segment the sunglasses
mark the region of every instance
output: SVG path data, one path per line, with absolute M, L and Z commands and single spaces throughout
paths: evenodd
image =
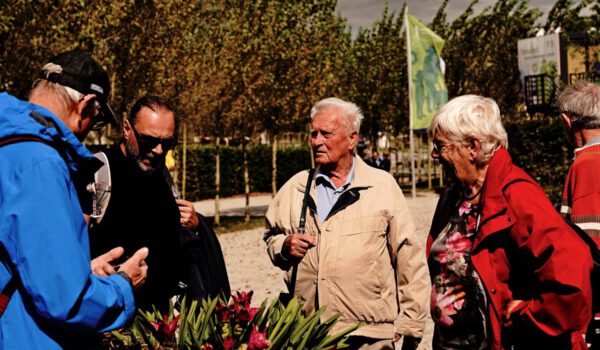
M 138 142 L 139 148 L 147 151 L 151 150 L 155 148 L 160 144 L 162 148 L 165 152 L 175 147 L 177 143 L 176 139 L 172 137 L 170 138 L 164 138 L 156 137 L 148 135 L 141 134 L 137 131 L 131 122 L 130 125 Z

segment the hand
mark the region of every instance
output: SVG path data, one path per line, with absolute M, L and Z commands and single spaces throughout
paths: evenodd
M 148 267 L 145 261 L 149 253 L 149 249 L 144 247 L 138 250 L 132 257 L 127 260 L 120 266 L 119 273 L 123 273 L 129 277 L 135 290 L 142 285 L 146 281 Z
M 177 199 L 176 202 L 179 208 L 180 214 L 180 222 L 182 226 L 192 230 L 196 229 L 199 224 L 199 220 L 193 206 L 193 203 L 182 199 Z
M 284 253 L 286 257 L 292 257 L 300 259 L 304 257 L 308 250 L 316 245 L 316 237 L 306 234 L 295 233 L 287 236 L 283 244 L 283 249 L 282 253 Z
M 121 257 L 125 250 L 121 247 L 117 247 L 104 254 L 99 256 L 91 261 L 91 266 L 92 272 L 96 275 L 101 277 L 105 277 L 116 273 L 116 269 L 112 266 L 111 262 Z
M 503 324 L 507 327 L 509 327 L 512 325 L 511 316 L 514 310 L 518 308 L 520 304 L 525 302 L 522 300 L 513 300 L 508 303 L 505 314 L 504 315 L 505 323 Z

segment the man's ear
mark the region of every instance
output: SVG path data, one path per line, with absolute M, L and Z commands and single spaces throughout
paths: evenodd
M 85 119 L 87 117 L 93 118 L 94 114 L 95 107 L 93 101 L 96 97 L 94 94 L 88 94 L 83 97 L 78 103 L 76 107 L 77 108 L 77 112 L 81 117 L 81 119 Z
M 123 120 L 122 127 L 123 138 L 127 140 L 131 132 L 131 127 L 130 123 L 128 119 L 124 118 Z
M 566 113 L 561 113 L 560 115 L 564 124 L 569 130 L 572 129 L 572 121 Z
M 357 144 L 358 140 L 358 134 L 356 131 L 352 131 L 350 135 L 349 134 L 350 142 L 349 147 L 350 149 L 354 149 Z

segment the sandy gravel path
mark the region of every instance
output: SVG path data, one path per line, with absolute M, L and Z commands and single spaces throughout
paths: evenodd
M 271 299 L 277 296 L 285 287 L 283 283 L 282 271 L 272 265 L 266 252 L 265 245 L 262 240 L 263 228 L 224 234 L 219 236 L 226 262 L 232 290 L 254 291 L 253 304 L 259 304 L 265 299 Z M 406 196 L 408 204 L 416 224 L 418 236 L 425 242 L 437 201 L 438 195 L 431 192 L 420 192 L 414 200 L 410 195 Z M 429 349 L 429 339 L 426 340 L 419 349 Z M 430 339 L 431 323 L 426 332 Z

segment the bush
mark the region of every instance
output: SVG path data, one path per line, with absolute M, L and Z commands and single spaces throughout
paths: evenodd
M 189 200 L 195 201 L 215 197 L 215 159 L 216 149 L 215 145 L 193 145 L 188 148 L 187 163 L 186 196 Z M 225 197 L 244 193 L 243 168 L 243 156 L 241 147 L 221 146 L 221 154 L 220 171 L 221 177 L 220 196 Z M 248 163 L 251 192 L 271 192 L 271 177 L 272 172 L 271 159 L 272 151 L 270 145 L 254 145 L 248 148 Z M 278 149 L 277 158 L 277 187 L 279 188 L 296 173 L 310 167 L 310 149 L 306 147 L 291 147 Z M 178 157 L 181 160 L 181 149 Z
M 562 127 L 562 123 L 558 117 L 545 116 L 537 119 L 525 119 L 504 121 L 509 140 L 509 151 L 515 164 L 522 168 L 536 180 L 543 188 L 553 203 L 559 203 L 561 199 L 564 183 L 573 155 L 573 148 L 567 145 Z

